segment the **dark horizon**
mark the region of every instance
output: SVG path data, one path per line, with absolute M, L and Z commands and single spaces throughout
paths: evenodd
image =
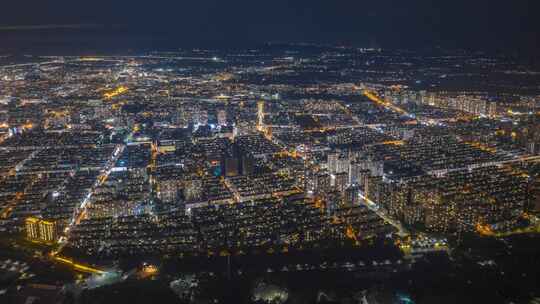
M 27 30 L 23 33 L 15 32 L 0 32 L 0 39 L 4 42 L 0 47 L 0 55 L 33 55 L 38 56 L 45 55 L 123 55 L 142 54 L 154 51 L 167 51 L 205 49 L 219 51 L 228 51 L 266 48 L 270 46 L 296 46 L 326 48 L 363 48 L 380 49 L 384 51 L 408 51 L 419 54 L 444 54 L 455 55 L 465 52 L 470 54 L 475 53 L 484 54 L 492 56 L 509 56 L 529 62 L 534 66 L 540 62 L 540 48 L 519 48 L 489 47 L 485 48 L 460 46 L 453 47 L 441 44 L 410 46 L 412 45 L 387 45 L 371 42 L 356 42 L 352 43 L 302 40 L 244 40 L 225 44 L 220 41 L 205 39 L 190 41 L 185 40 L 175 34 L 167 33 L 151 33 L 131 32 L 121 28 L 116 28 L 111 31 L 91 28 L 83 29 L 62 28 L 57 30 L 49 29 L 37 29 Z
M 195 3 L 171 3 L 161 0 L 146 4 L 140 1 L 106 3 L 102 1 L 94 1 L 91 6 L 64 1 L 45 3 L 31 0 L 5 4 L 5 9 L 1 12 L 0 37 L 2 41 L 0 49 L 23 50 L 28 49 L 50 51 L 75 47 L 99 50 L 122 49 L 158 49 L 184 47 L 240 48 L 272 42 L 297 43 L 301 42 L 349 46 L 420 50 L 441 48 L 448 49 L 462 49 L 495 53 L 500 52 L 533 56 L 540 50 L 538 35 L 540 21 L 534 16 L 540 7 L 537 1 L 522 1 L 518 3 L 502 1 L 477 1 L 473 3 L 462 0 L 436 4 L 421 0 L 412 2 L 388 1 L 373 3 L 313 1 L 297 1 L 290 3 L 280 0 L 267 3 L 255 3 L 241 0 L 233 2 L 206 0 Z

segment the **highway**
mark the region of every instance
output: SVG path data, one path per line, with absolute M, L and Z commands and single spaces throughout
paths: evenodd
M 106 271 L 92 267 L 80 264 L 70 259 L 63 257 L 57 256 L 53 253 L 51 256 L 52 259 L 57 262 L 70 266 L 74 270 L 80 272 L 94 274 L 104 274 L 107 272 Z

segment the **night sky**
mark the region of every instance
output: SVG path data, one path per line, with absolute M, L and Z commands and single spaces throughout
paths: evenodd
M 421 49 L 437 47 L 536 53 L 540 48 L 540 0 L 493 0 L 489 1 L 481 0 L 389 0 L 383 1 L 343 0 L 250 0 L 229 1 L 225 0 L 134 0 L 130 1 L 116 0 L 79 1 L 53 0 L 12 0 L 3 2 L 0 14 L 0 48 L 31 47 L 53 48 L 69 45 L 83 47 L 134 47 L 197 46 L 206 45 L 218 47 L 248 46 L 266 42 L 309 42 L 372 47 Z

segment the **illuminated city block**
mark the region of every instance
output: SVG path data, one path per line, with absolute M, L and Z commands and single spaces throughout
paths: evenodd
M 30 217 L 25 220 L 26 232 L 26 236 L 28 240 L 41 242 L 48 243 L 54 243 L 58 238 L 57 224 L 53 221 L 44 220 L 32 217 Z

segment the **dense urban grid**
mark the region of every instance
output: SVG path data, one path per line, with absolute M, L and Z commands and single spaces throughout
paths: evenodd
M 424 252 L 451 252 L 450 240 L 459 240 L 465 235 L 499 237 L 540 231 L 537 215 L 540 210 L 540 75 L 514 58 L 463 52 L 443 53 L 427 56 L 411 52 L 304 45 L 270 45 L 265 48 L 242 51 L 184 50 L 124 56 L 6 56 L 0 58 L 0 225 L 3 234 L 48 247 L 46 258 L 82 273 L 104 274 L 119 259 L 137 257 L 141 262 L 150 257 L 186 258 L 239 257 L 255 252 L 265 255 L 291 252 L 332 250 L 336 248 L 365 251 L 381 240 L 398 255 L 367 258 L 335 267 L 351 268 L 383 265 L 390 267 L 420 258 Z M 157 273 L 156 266 L 144 264 L 141 275 Z M 174 284 L 194 286 L 191 278 Z

